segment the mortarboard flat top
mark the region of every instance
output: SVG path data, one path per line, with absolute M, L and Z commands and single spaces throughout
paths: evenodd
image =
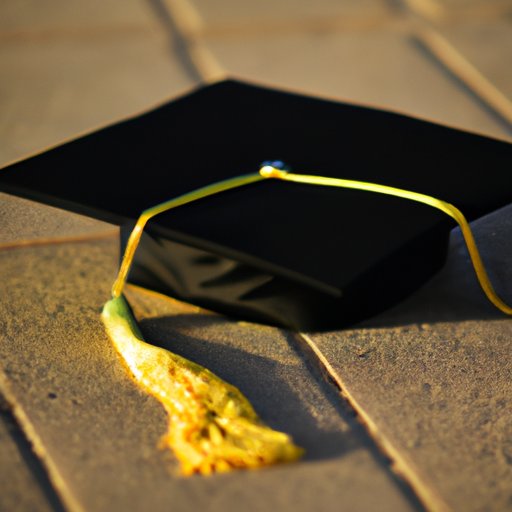
M 264 160 L 282 159 L 296 172 L 373 182 L 428 194 L 456 205 L 470 220 L 509 203 L 512 199 L 512 176 L 506 171 L 512 158 L 511 144 L 387 112 L 301 96 L 226 80 L 201 89 L 143 115 L 109 127 L 0 170 L 0 189 L 123 225 L 123 241 L 141 210 L 216 181 L 257 171 Z M 404 298 L 437 271 L 445 260 L 448 234 L 453 224 L 445 215 L 427 206 L 392 197 L 363 192 L 266 181 L 202 200 L 159 216 L 150 222 L 136 255 L 129 281 L 224 313 L 299 329 L 324 329 L 341 327 L 368 317 Z

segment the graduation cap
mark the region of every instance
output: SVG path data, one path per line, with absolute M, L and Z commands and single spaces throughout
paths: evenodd
M 122 251 L 141 212 L 177 196 L 245 174 L 258 174 L 264 160 L 278 159 L 298 174 L 315 174 L 334 179 L 374 183 L 414 192 L 456 205 L 470 221 L 512 201 L 512 175 L 506 172 L 512 160 L 512 144 L 384 111 L 307 97 L 229 80 L 206 86 L 147 113 L 103 129 L 0 170 L 0 189 L 122 225 Z M 443 212 L 429 205 L 384 193 L 353 188 L 335 188 L 288 182 L 282 179 L 255 179 L 252 184 L 216 194 L 158 215 L 145 228 L 128 278 L 130 282 L 239 318 L 304 330 L 337 329 L 374 315 L 405 298 L 441 268 L 446 258 L 448 235 L 455 223 Z M 280 175 L 282 164 L 266 165 Z

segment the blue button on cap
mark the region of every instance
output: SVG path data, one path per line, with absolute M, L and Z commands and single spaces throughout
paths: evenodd
M 291 171 L 290 167 L 286 165 L 283 161 L 279 160 L 267 160 L 262 162 L 260 168 L 267 166 L 273 167 L 273 168 L 285 171 Z

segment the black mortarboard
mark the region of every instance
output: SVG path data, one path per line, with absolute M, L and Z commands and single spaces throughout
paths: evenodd
M 453 203 L 471 220 L 512 201 L 512 145 L 499 141 L 388 112 L 302 96 L 226 80 L 203 88 L 140 116 L 124 121 L 10 166 L 0 171 L 0 189 L 123 225 L 123 244 L 141 210 L 218 180 L 257 171 L 264 159 L 284 160 L 295 172 L 367 181 L 420 192 Z M 196 202 L 161 215 L 150 222 L 137 253 L 129 281 L 217 311 L 252 320 L 308 330 L 341 327 L 370 316 L 396 303 L 422 284 L 444 264 L 452 221 L 436 209 L 402 199 L 361 191 L 324 188 L 268 180 Z

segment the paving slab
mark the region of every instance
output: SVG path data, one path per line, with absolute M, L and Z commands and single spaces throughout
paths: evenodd
M 30 465 L 34 456 L 30 453 L 30 449 L 7 410 L 7 404 L 0 402 L 0 510 L 7 512 L 49 512 L 55 510 L 48 496 Z
M 512 60 L 512 1 L 510 7 L 511 16 L 488 21 L 475 21 L 471 23 L 456 24 L 446 27 L 442 31 L 449 41 L 485 76 L 503 93 L 507 95 L 512 103 L 512 66 L 508 65 Z
M 249 24 L 255 27 L 259 25 L 273 24 L 281 22 L 288 24 L 305 21 L 310 22 L 317 20 L 350 17 L 356 16 L 361 17 L 367 17 L 380 16 L 389 14 L 389 6 L 387 0 L 321 0 L 314 2 L 306 0 L 295 0 L 292 6 L 288 0 L 261 0 L 255 3 L 248 0 L 220 0 L 213 2 L 206 0 L 192 0 L 191 2 L 197 9 L 204 22 L 206 30 L 214 29 L 216 25 L 224 26 L 234 24 L 244 25 Z
M 138 2 L 106 2 L 110 6 L 100 10 L 103 3 L 98 2 L 83 8 L 84 2 L 73 2 L 67 6 L 65 2 L 18 2 L 8 1 L 0 5 L 0 19 L 4 20 L 0 28 L 0 92 L 2 115 L 0 122 L 0 165 L 78 134 L 137 112 L 178 94 L 193 86 L 193 81 L 187 73 L 169 40 L 169 36 L 159 23 L 149 4 Z
M 247 394 L 266 423 L 292 434 L 309 453 L 303 461 L 259 471 L 242 471 L 208 478 L 196 477 L 186 479 L 177 475 L 177 462 L 170 453 L 157 447 L 166 429 L 166 416 L 158 403 L 135 386 L 104 331 L 99 314 L 117 269 L 118 241 L 115 237 L 87 242 L 27 247 L 0 252 L 0 275 L 6 300 L 0 302 L 0 384 L 16 408 L 49 472 L 50 477 L 67 509 L 95 511 L 112 510 L 236 510 L 323 510 L 417 510 L 419 506 L 395 480 L 384 461 L 372 449 L 343 406 L 340 397 L 315 376 L 297 352 L 295 341 L 278 329 L 233 321 L 172 300 L 148 295 L 134 288 L 128 295 L 149 341 L 161 344 L 205 364 Z M 40 216 L 39 205 L 34 211 L 34 224 Z M 53 236 L 60 234 L 56 226 Z
M 439 4 L 444 5 L 449 8 L 461 9 L 475 7 L 473 6 L 484 7 L 491 9 L 498 7 L 512 7 L 512 2 L 509 0 L 435 0 L 435 2 Z
M 379 435 L 396 448 L 406 462 L 423 483 L 437 490 L 443 500 L 454 510 L 477 511 L 512 510 L 512 363 L 510 357 L 512 350 L 512 322 L 488 304 L 476 281 L 459 232 L 455 231 L 452 236 L 449 260 L 440 274 L 403 304 L 361 325 L 341 332 L 311 335 L 311 339 L 327 360 L 343 388 L 379 428 Z M 512 303 L 512 205 L 473 223 L 475 234 L 497 290 L 508 303 Z
M 454 79 L 414 41 L 402 34 L 391 31 L 374 31 L 370 33 L 349 33 L 287 34 L 261 38 L 230 39 L 212 38 L 208 44 L 221 63 L 233 74 L 264 83 L 319 95 L 387 108 L 454 126 L 494 136 L 512 139 L 511 129 L 501 123 Z
M 110 0 L 106 2 L 99 0 L 90 0 L 85 3 L 79 0 L 50 0 L 43 3 L 36 0 L 4 0 L 0 8 L 0 37 L 4 37 L 6 33 L 34 31 L 63 31 L 70 33 L 88 28 L 94 30 L 101 26 L 106 26 L 118 31 L 121 27 L 146 26 L 153 21 L 146 0 Z
M 49 240 L 55 241 L 88 237 L 93 236 L 106 236 L 115 232 L 118 228 L 106 223 L 90 218 L 77 215 L 71 215 L 67 211 L 4 193 L 0 191 L 0 247 L 14 247 L 22 243 L 42 243 Z

